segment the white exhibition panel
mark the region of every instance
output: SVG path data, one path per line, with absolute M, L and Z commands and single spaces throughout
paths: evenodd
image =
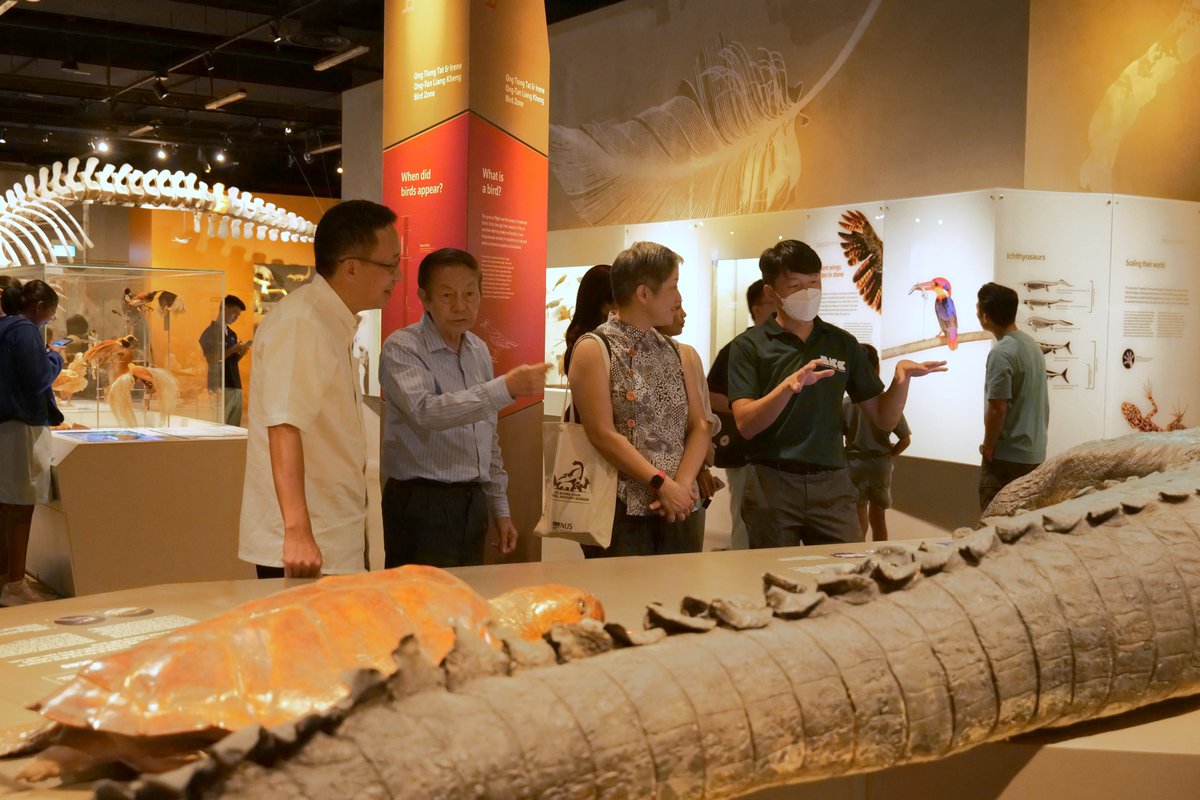
M 1129 196 L 1114 196 L 1110 282 L 1108 374 L 1105 421 L 1105 436 L 1118 436 L 1137 430 L 1156 430 L 1195 426 L 1200 419 L 1200 331 L 1196 300 L 1200 286 L 1200 204 Z
M 991 340 L 962 342 L 963 334 L 981 333 L 974 307 L 979 286 L 993 280 L 1016 290 L 1020 299 L 1018 325 L 1044 346 L 1051 391 L 1050 456 L 1085 441 L 1133 432 L 1129 419 L 1166 430 L 1172 424 L 1195 425 L 1200 419 L 1200 347 L 1194 303 L 1200 281 L 1200 204 L 1102 194 L 991 189 L 972 192 L 738 217 L 682 221 L 553 233 L 559 251 L 576 255 L 575 263 L 587 263 L 585 243 L 622 233 L 626 244 L 639 240 L 658 241 L 685 256 L 680 285 L 690 320 L 681 339 L 696 346 L 707 366 L 719 348 L 744 326 L 745 289 L 755 276 L 758 255 L 781 238 L 798 238 L 815 247 L 824 265 L 822 317 L 886 351 L 934 337 L 939 333 L 933 294 L 909 290 L 938 276 L 949 281 L 957 313 L 960 342 L 953 352 L 944 344 L 901 356 L 917 360 L 946 359 L 950 371 L 913 381 L 905 414 L 914 434 L 909 456 L 976 465 L 982 433 L 984 372 Z M 883 314 L 877 314 L 859 298 L 839 235 L 846 212 L 861 211 L 884 245 Z M 884 383 L 890 381 L 896 357 L 883 362 Z
M 1085 441 L 1105 436 L 1104 420 L 1108 330 L 1110 236 L 1113 206 L 1111 195 L 1005 190 L 996 196 L 996 281 L 1017 291 L 1020 301 L 1017 320 L 1020 329 L 1034 338 L 1042 348 L 1046 360 L 1051 413 L 1048 434 L 1048 452 L 1055 453 Z
M 881 351 L 937 337 L 940 332 L 933 292 L 913 290 L 914 285 L 940 278 L 948 280 L 957 315 L 959 336 L 980 329 L 974 307 L 979 286 L 993 279 L 994 210 L 990 192 L 975 192 L 887 202 L 884 221 L 885 261 Z M 907 455 L 961 463 L 978 463 L 982 428 L 984 368 L 991 341 L 960 342 L 953 351 L 945 344 L 900 356 L 917 361 L 946 360 L 949 371 L 916 379 L 911 382 L 905 416 L 914 434 Z M 890 382 L 897 358 L 885 359 L 882 372 L 886 383 Z
M 841 225 L 846 215 L 857 212 L 864 216 L 877 236 L 883 239 L 884 204 L 879 201 L 850 206 L 843 206 L 814 209 L 807 213 L 807 243 L 819 254 L 822 264 L 822 301 L 819 313 L 822 319 L 849 331 L 861 342 L 872 344 L 878 348 L 881 340 L 881 314 L 863 300 L 853 278 L 858 266 L 848 266 L 840 234 L 847 230 Z

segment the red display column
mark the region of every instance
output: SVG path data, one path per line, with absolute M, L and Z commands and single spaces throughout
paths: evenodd
M 477 257 L 483 269 L 482 305 L 474 332 L 488 344 L 498 376 L 516 365 L 543 360 L 546 251 L 549 51 L 543 4 L 524 0 L 387 0 L 385 26 L 383 200 L 399 215 L 404 292 L 395 294 L 382 314 L 382 336 L 418 320 L 423 312 L 417 293 L 417 267 L 424 254 L 446 246 L 466 249 Z M 526 397 L 501 413 L 500 435 L 510 479 L 509 495 L 515 524 L 522 535 L 515 560 L 537 559 L 541 546 L 531 532 L 540 510 L 542 401 Z

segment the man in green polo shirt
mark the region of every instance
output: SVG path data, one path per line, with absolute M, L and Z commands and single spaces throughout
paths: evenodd
M 982 512 L 1004 485 L 1030 472 L 1043 462 L 1046 454 L 1049 413 L 1048 392 L 1044 355 L 1034 338 L 1016 328 L 1018 297 L 1014 289 L 990 282 L 981 287 L 978 292 L 977 315 L 982 327 L 998 340 L 988 355 L 985 373 L 985 392 L 984 435 L 980 450 L 982 458 L 979 498 Z
M 821 260 L 812 248 L 798 240 L 784 240 L 762 253 L 760 267 L 767 293 L 777 306 L 776 317 L 739 335 L 732 343 L 728 370 L 730 403 L 739 432 L 747 441 L 759 493 L 767 508 L 759 510 L 749 523 L 751 548 L 862 541 L 857 514 L 857 492 L 847 475 L 841 424 L 843 395 L 848 394 L 878 429 L 895 429 L 906 403 L 910 378 L 946 370 L 944 361 L 915 362 L 903 359 L 896 365 L 893 382 L 886 391 L 855 337 L 817 317 L 821 295 Z

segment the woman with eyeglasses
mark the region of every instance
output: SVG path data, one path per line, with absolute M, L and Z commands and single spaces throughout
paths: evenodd
M 54 317 L 58 307 L 58 296 L 50 286 L 38 279 L 22 284 L 18 282 L 4 289 L 0 302 L 4 315 L 0 320 L 0 455 L 0 535 L 4 544 L 5 583 L 0 590 L 0 605 L 12 606 L 55 599 L 26 579 L 25 573 L 27 549 L 34 506 L 50 500 L 50 427 L 62 423 L 63 417 L 56 406 L 51 386 L 64 365 L 58 350 L 46 346 L 44 328 Z

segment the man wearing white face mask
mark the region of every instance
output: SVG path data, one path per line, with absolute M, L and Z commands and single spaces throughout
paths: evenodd
M 905 407 L 910 378 L 946 370 L 944 361 L 915 362 L 903 359 L 896 366 L 893 381 L 887 391 L 854 336 L 816 316 L 821 303 L 821 261 L 811 246 L 796 240 L 784 240 L 763 252 L 759 262 L 768 297 L 776 301 L 777 317 L 740 335 L 732 343 L 728 371 L 730 404 L 739 431 L 746 440 L 763 508 L 748 522 L 751 548 L 862 541 L 856 510 L 857 492 L 847 474 L 841 425 L 843 395 L 848 394 L 878 429 L 894 430 Z

